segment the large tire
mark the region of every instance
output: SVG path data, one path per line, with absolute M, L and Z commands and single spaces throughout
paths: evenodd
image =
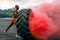
M 29 30 L 29 25 L 28 18 L 29 20 L 30 9 L 24 9 L 20 10 L 20 12 L 18 13 L 17 20 L 17 24 L 16 24 L 18 32 L 20 33 L 18 34 L 24 38 L 24 40 L 34 40 L 36 39 L 32 37 Z

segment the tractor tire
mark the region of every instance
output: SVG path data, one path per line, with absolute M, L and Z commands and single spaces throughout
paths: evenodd
M 36 40 L 36 39 L 32 37 L 30 32 L 29 29 L 29 23 L 28 18 L 29 20 L 30 9 L 23 9 L 19 11 L 17 18 L 17 23 L 16 24 L 17 30 L 20 36 L 25 40 Z

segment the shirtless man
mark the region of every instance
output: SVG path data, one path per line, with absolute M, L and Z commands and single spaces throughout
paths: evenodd
M 12 18 L 11 23 L 4 32 L 4 34 L 8 34 L 7 31 L 15 24 L 16 26 L 16 20 L 19 8 L 19 6 L 17 5 L 15 5 L 15 11 L 14 9 Z M 19 37 L 21 36 L 18 35 L 18 31 L 16 37 L 20 38 Z

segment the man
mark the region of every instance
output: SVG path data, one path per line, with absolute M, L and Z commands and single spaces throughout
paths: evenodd
M 15 24 L 16 26 L 16 20 L 19 8 L 19 6 L 17 5 L 15 5 L 15 11 L 14 9 L 12 18 L 11 23 L 8 27 L 4 32 L 4 34 L 8 34 L 7 31 Z M 18 31 L 16 37 L 20 38 L 20 36 L 18 35 Z

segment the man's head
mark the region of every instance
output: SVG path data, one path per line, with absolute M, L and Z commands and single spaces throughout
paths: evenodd
M 15 5 L 16 10 L 19 10 L 19 5 Z

